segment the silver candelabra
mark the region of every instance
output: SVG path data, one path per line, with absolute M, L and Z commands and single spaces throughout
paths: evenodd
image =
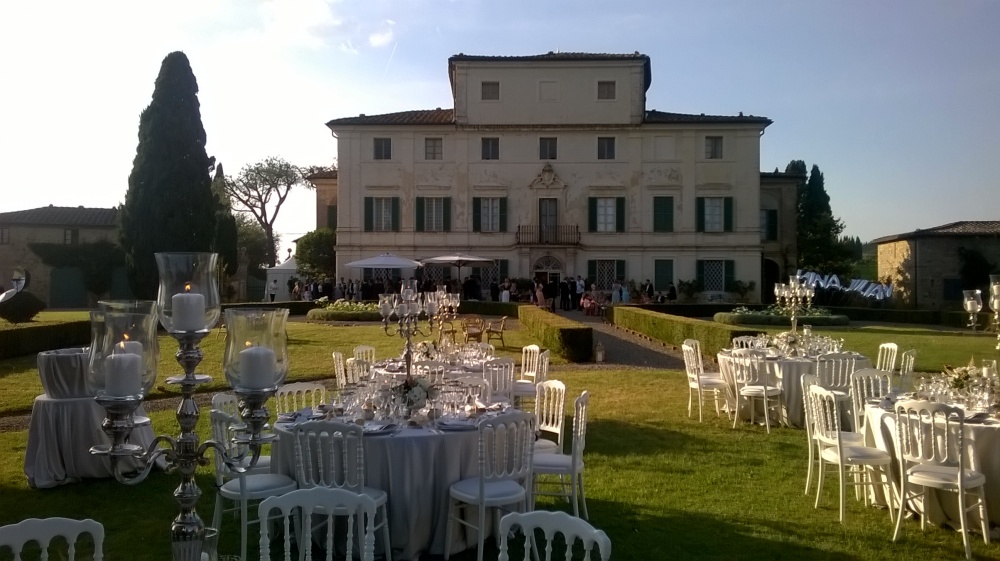
M 811 308 L 811 302 L 814 296 L 814 291 L 813 287 L 800 282 L 796 275 L 790 275 L 788 284 L 776 284 L 774 291 L 779 306 L 788 310 L 790 316 L 791 330 L 792 334 L 796 334 L 797 320 L 797 316 L 800 310 L 806 310 Z
M 382 318 L 383 331 L 389 336 L 399 336 L 405 340 L 404 353 L 407 379 L 412 379 L 412 339 L 414 335 L 430 336 L 437 321 L 439 329 L 446 316 L 456 314 L 458 306 L 457 294 L 448 294 L 442 289 L 436 292 L 418 293 L 414 285 L 404 285 L 399 294 L 379 294 L 379 312 Z M 421 314 L 425 315 L 427 322 L 427 331 L 421 330 L 419 322 Z M 389 326 L 394 316 L 396 326 L 394 330 Z

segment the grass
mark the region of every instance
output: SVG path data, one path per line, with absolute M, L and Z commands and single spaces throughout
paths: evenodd
M 31 322 L 16 324 L 0 318 L 0 331 L 18 328 L 28 326 L 56 324 L 71 321 L 89 321 L 89 314 L 87 311 L 42 311 Z
M 813 508 L 813 496 L 803 496 L 806 449 L 804 430 L 776 428 L 768 435 L 761 426 L 740 425 L 734 430 L 726 419 L 707 414 L 704 424 L 687 418 L 685 377 L 681 371 L 642 369 L 593 369 L 564 364 L 553 367 L 551 376 L 565 381 L 572 397 L 587 389 L 592 393 L 586 457 L 586 485 L 591 522 L 608 533 L 614 545 L 614 559 L 793 559 L 870 560 L 959 558 L 963 547 L 956 532 L 933 527 L 922 533 L 917 522 L 907 520 L 901 541 L 891 543 L 892 525 L 886 510 L 866 507 L 849 496 L 845 523 L 837 523 L 836 476 L 829 479 L 819 510 Z M 141 485 L 125 486 L 110 480 L 89 481 L 47 490 L 29 490 L 22 470 L 27 431 L 0 433 L 0 446 L 7 450 L 0 461 L 0 525 L 33 516 L 91 517 L 104 523 L 107 533 L 105 548 L 107 559 L 170 560 L 168 528 L 177 508 L 170 494 L 178 480 L 174 475 L 155 473 Z M 292 335 L 292 363 L 297 371 L 322 371 L 332 348 L 349 348 L 361 341 L 378 343 L 381 354 L 398 351 L 399 341 L 375 332 L 372 327 L 337 328 L 301 324 Z M 200 468 L 199 483 L 204 494 L 199 506 L 202 517 L 210 521 L 214 498 L 209 468 Z M 221 554 L 238 552 L 238 524 L 228 516 L 223 524 Z M 901 333 L 916 337 L 918 352 L 934 356 L 938 333 Z M 157 433 L 177 434 L 171 411 L 152 414 Z M 1000 558 L 1000 545 L 987 545 L 974 537 L 973 552 L 979 558 Z M 218 353 L 206 343 L 206 364 L 219 364 Z M 539 508 L 567 508 L 567 504 L 540 498 Z M 452 557 L 459 560 L 475 559 L 475 550 Z M 198 425 L 204 439 L 209 435 L 206 418 Z M 887 334 L 866 332 L 876 340 Z

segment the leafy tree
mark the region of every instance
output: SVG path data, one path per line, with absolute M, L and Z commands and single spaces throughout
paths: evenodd
M 218 254 L 227 275 L 234 275 L 239 267 L 238 236 L 238 229 L 236 219 L 232 212 L 231 204 L 224 188 L 225 178 L 223 167 L 220 162 L 216 167 L 215 174 L 212 181 L 211 188 L 217 204 L 216 215 L 215 250 Z
M 312 187 L 309 182 L 305 181 L 301 169 L 278 157 L 269 157 L 263 161 L 245 166 L 236 178 L 225 180 L 225 190 L 239 211 L 248 213 L 262 228 L 269 242 L 268 247 L 277 247 L 273 226 L 281 207 L 292 189 L 298 186 Z M 276 262 L 276 250 L 271 250 L 266 259 L 267 266 L 273 266 Z
M 334 231 L 327 228 L 321 228 L 305 234 L 296 244 L 296 263 L 299 271 L 308 276 L 313 277 L 334 276 L 336 271 L 336 255 L 335 251 L 336 235 Z
M 798 188 L 797 225 L 798 267 L 825 273 L 847 274 L 852 266 L 851 250 L 837 238 L 844 230 L 844 224 L 833 215 L 830 205 L 830 199 L 825 189 L 824 176 L 817 165 L 813 165 L 806 181 L 800 183 Z M 786 167 L 785 172 L 805 176 L 806 164 L 801 160 L 793 160 Z
M 158 275 L 153 253 L 171 251 L 211 251 L 214 247 L 217 202 L 212 193 L 210 172 L 215 160 L 206 154 L 206 134 L 201 120 L 197 83 L 187 57 L 181 52 L 172 52 L 165 57 L 156 80 L 151 102 L 140 114 L 137 151 L 128 180 L 128 189 L 119 213 L 118 238 L 125 255 L 130 283 L 137 298 L 152 299 L 157 295 Z
M 270 245 L 264 231 L 254 219 L 243 213 L 235 214 L 237 229 L 237 247 L 246 249 L 248 260 L 248 270 L 252 272 L 264 268 L 269 255 L 276 254 L 279 236 L 275 236 L 275 245 Z

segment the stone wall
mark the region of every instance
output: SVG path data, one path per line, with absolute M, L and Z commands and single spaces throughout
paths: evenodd
M 962 264 L 959 254 L 959 248 L 980 251 L 991 263 L 1000 263 L 1000 239 L 994 237 L 939 236 L 889 242 L 878 245 L 878 273 L 880 279 L 891 278 L 894 285 L 894 299 L 907 305 L 922 309 L 961 309 L 961 301 L 947 298 L 949 292 L 953 295 L 961 283 L 960 269 Z M 989 280 L 984 277 L 983 284 Z

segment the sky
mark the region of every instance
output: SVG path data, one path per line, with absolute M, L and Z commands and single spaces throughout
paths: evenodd
M 447 58 L 453 54 L 524 55 L 558 52 L 644 53 L 652 58 L 652 84 L 647 94 L 647 109 L 687 113 L 764 115 L 774 121 L 761 139 L 761 171 L 783 170 L 793 158 L 821 168 L 834 213 L 846 224 L 845 234 L 870 239 L 961 220 L 1000 220 L 1000 2 L 989 0 L 616 0 L 205 0 L 137 1 L 20 0 L 0 3 L 0 155 L 5 173 L 0 181 L 0 213 L 49 205 L 109 207 L 123 202 L 136 149 L 139 115 L 149 103 L 162 59 L 171 51 L 185 51 L 197 79 L 208 150 L 232 176 L 245 166 L 275 155 L 298 165 L 332 165 L 337 144 L 324 123 L 338 117 L 453 106 L 447 72 Z M 301 188 L 282 206 L 275 229 L 283 235 L 281 256 L 293 239 L 315 228 L 315 192 Z

